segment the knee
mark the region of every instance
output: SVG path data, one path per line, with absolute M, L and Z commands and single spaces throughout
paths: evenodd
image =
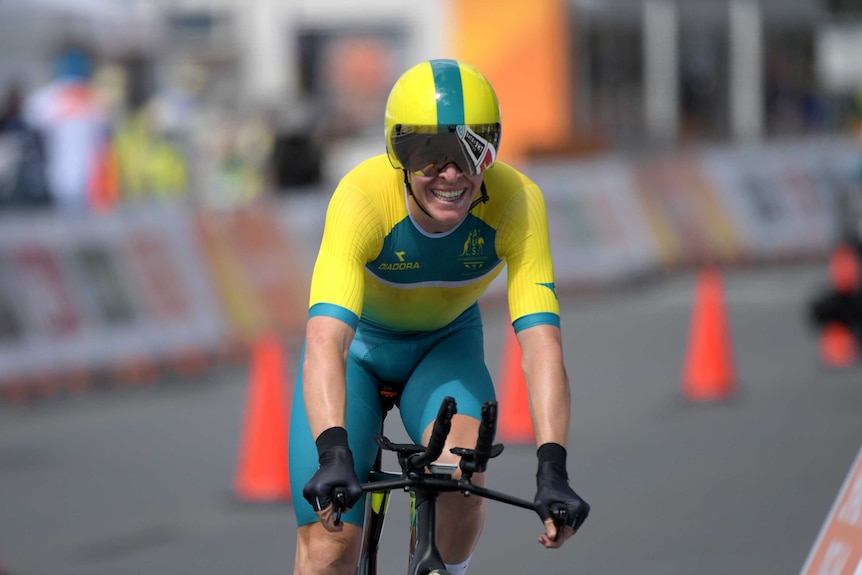
M 458 492 L 443 493 L 439 499 L 439 503 L 443 508 L 459 515 L 469 515 L 473 516 L 484 517 L 486 507 L 486 503 L 484 498 L 477 496 L 466 496 L 462 493 Z M 477 473 L 472 476 L 471 481 L 474 485 L 485 487 L 485 473 Z M 460 478 L 460 469 L 452 477 Z
M 298 531 L 295 568 L 295 575 L 316 574 L 339 575 L 354 575 L 361 546 L 361 528 L 346 523 L 343 530 L 339 532 L 328 532 L 318 523 L 302 526 Z

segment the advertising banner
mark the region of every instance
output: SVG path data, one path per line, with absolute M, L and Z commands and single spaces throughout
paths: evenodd
M 137 206 L 135 212 L 88 217 L 49 213 L 5 220 L 0 228 L 0 385 L 13 380 L 49 377 L 68 370 L 88 369 L 94 371 L 114 368 L 143 357 L 156 364 L 182 348 L 215 349 L 227 336 L 221 310 L 211 288 L 206 269 L 191 236 L 186 214 L 179 208 Z
M 860 450 L 842 486 L 802 570 L 800 575 L 859 575 L 862 571 L 862 450 Z

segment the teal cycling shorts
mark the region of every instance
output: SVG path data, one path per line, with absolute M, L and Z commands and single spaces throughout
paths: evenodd
M 346 371 L 347 387 L 347 432 L 359 482 L 366 482 L 377 455 L 377 445 L 373 437 L 380 433 L 384 414 L 379 391 L 380 384 L 403 387 L 397 402 L 398 410 L 405 429 L 413 442 L 419 443 L 424 429 L 434 420 L 444 396 L 456 398 L 457 413 L 480 419 L 482 403 L 495 399 L 494 386 L 484 358 L 483 330 L 478 305 L 474 305 L 448 326 L 431 332 L 411 333 L 393 332 L 360 322 L 349 352 Z M 293 506 L 298 526 L 317 521 L 312 507 L 302 496 L 303 487 L 318 468 L 318 454 L 309 427 L 302 395 L 302 361 L 295 388 L 290 421 L 289 468 Z M 342 518 L 347 522 L 361 526 L 364 518 L 365 496 Z

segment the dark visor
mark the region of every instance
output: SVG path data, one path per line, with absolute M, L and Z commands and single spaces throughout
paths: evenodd
M 496 145 L 499 140 L 500 128 L 499 124 L 472 126 L 464 125 L 438 126 L 411 126 L 399 124 L 393 127 L 392 146 L 397 159 L 407 171 L 421 176 L 434 177 L 450 163 L 454 163 L 462 173 L 469 175 L 478 175 L 492 165 L 496 157 Z

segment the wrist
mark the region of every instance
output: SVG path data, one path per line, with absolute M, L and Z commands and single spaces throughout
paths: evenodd
M 343 447 L 349 449 L 346 429 L 339 426 L 334 426 L 323 431 L 318 437 L 315 442 L 319 456 L 334 447 Z
M 538 448 L 537 453 L 538 460 L 540 465 L 544 463 L 554 463 L 562 465 L 565 469 L 567 454 L 566 450 L 561 444 L 549 442 L 543 444 Z

